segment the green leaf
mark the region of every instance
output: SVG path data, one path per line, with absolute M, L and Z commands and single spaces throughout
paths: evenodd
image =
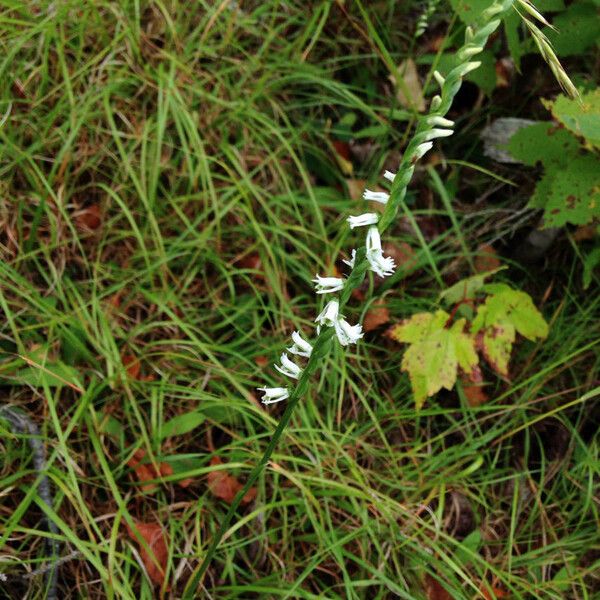
M 450 4 L 461 20 L 466 24 L 471 24 L 478 20 L 486 9 L 490 7 L 494 0 L 450 0 Z
M 417 409 L 422 407 L 427 397 L 434 396 L 442 387 L 450 390 L 455 386 L 459 366 L 468 373 L 478 364 L 473 337 L 464 332 L 465 320 L 461 319 L 455 322 L 449 330 L 444 327 L 451 316 L 443 310 L 434 313 L 419 313 L 393 328 L 391 335 L 396 340 L 411 343 L 403 356 L 401 366 L 409 375 Z
M 527 165 L 533 166 L 540 161 L 546 166 L 550 163 L 561 164 L 567 164 L 572 156 L 579 152 L 580 146 L 576 138 L 552 122 L 548 121 L 536 123 L 526 127 L 521 128 L 512 135 L 507 147 L 508 152 L 516 159 Z
M 576 135 L 584 137 L 591 144 L 600 147 L 600 87 L 595 90 L 582 94 L 580 99 L 571 99 L 563 95 L 559 96 L 554 102 L 548 101 L 543 102 L 546 108 L 551 110 L 553 117 Z
M 189 412 L 177 416 L 164 423 L 161 428 L 160 438 L 163 439 L 187 433 L 197 427 L 205 421 L 205 415 L 200 412 Z
M 507 268 L 506 265 L 493 270 L 477 274 L 461 280 L 439 294 L 439 300 L 452 305 L 460 302 L 464 300 L 473 299 L 477 293 L 482 290 L 485 284 L 485 279 L 498 272 Z
M 482 348 L 483 354 L 490 366 L 499 374 L 508 377 L 508 367 L 515 338 L 515 329 L 513 325 L 507 322 L 500 325 L 493 325 L 484 330 L 482 341 Z
M 584 2 L 575 2 L 563 12 L 555 17 L 552 23 L 555 29 L 547 27 L 543 30 L 553 47 L 557 55 L 562 57 L 582 54 L 600 39 L 600 21 L 596 7 L 592 3 Z
M 533 206 L 538 205 L 542 202 L 541 193 L 547 193 L 544 208 L 544 227 L 559 227 L 567 224 L 584 225 L 600 217 L 600 161 L 593 154 L 573 159 L 568 165 L 547 175 L 551 178 L 548 183 L 544 182 L 540 190 L 536 189 L 532 201 Z
M 596 247 L 584 258 L 583 283 L 583 288 L 586 289 L 591 285 L 594 270 L 600 265 L 600 247 Z

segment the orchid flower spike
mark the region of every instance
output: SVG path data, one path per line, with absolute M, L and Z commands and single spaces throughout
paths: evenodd
M 377 227 L 370 227 L 367 234 L 366 245 L 367 253 L 367 257 L 371 270 L 382 277 L 384 277 L 392 275 L 396 266 L 394 260 L 390 257 L 385 257 L 382 251 L 380 234 Z
M 278 387 L 274 388 L 260 387 L 258 390 L 263 392 L 262 401 L 263 404 L 270 404 L 278 402 L 285 400 L 289 397 L 289 392 L 287 388 Z
M 364 200 L 377 202 L 382 204 L 386 204 L 390 197 L 388 193 L 384 192 L 376 192 L 365 189 L 363 196 Z
M 315 284 L 317 294 L 321 294 L 332 293 L 342 290 L 345 282 L 344 279 L 332 277 L 321 277 L 316 274 L 316 278 L 312 280 Z
M 284 375 L 293 379 L 298 379 L 302 371 L 301 368 L 288 358 L 287 353 L 282 353 L 280 360 L 282 365 L 275 365 L 275 369 Z
M 356 343 L 359 339 L 363 337 L 362 326 L 359 324 L 352 326 L 346 321 L 340 318 L 335 322 L 335 331 L 339 341 L 342 346 L 346 346 L 350 344 Z
M 347 220 L 350 225 L 351 229 L 362 226 L 372 225 L 378 222 L 379 216 L 375 213 L 366 213 L 356 216 L 350 216 Z
M 354 268 L 356 256 L 356 249 L 352 249 L 351 254 L 351 259 L 343 259 L 343 262 L 347 265 L 352 269 Z
M 319 326 L 323 325 L 328 326 L 334 326 L 339 317 L 339 302 L 336 300 L 332 300 L 326 305 L 324 309 L 317 317 L 315 321 Z
M 292 333 L 292 337 L 293 345 L 289 348 L 287 348 L 288 352 L 289 352 L 298 356 L 309 358 L 311 354 L 312 350 L 312 345 L 308 342 L 302 338 L 300 332 L 295 331 Z
M 384 173 L 383 177 L 389 181 L 392 182 L 394 181 L 396 174 L 388 170 L 387 169 Z

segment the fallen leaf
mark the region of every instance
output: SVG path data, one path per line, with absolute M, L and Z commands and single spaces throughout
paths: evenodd
M 416 257 L 413 249 L 407 242 L 402 242 L 395 244 L 390 242 L 383 245 L 383 251 L 386 256 L 391 256 L 398 267 L 402 267 L 403 270 L 412 270 L 416 265 Z
M 350 148 L 348 143 L 337 140 L 333 140 L 332 144 L 335 150 L 335 155 L 334 155 L 343 174 L 350 177 L 353 173 L 353 165 L 350 159 L 351 157 Z
M 155 465 L 151 463 L 142 463 L 147 454 L 143 448 L 138 448 L 127 462 L 127 465 L 134 470 L 137 478 L 140 482 L 145 482 L 154 480 L 160 477 L 168 476 L 173 474 L 172 466 L 167 463 L 162 462 Z M 156 483 L 148 483 L 141 486 L 142 491 L 148 492 L 156 489 Z M 187 487 L 185 484 L 181 487 Z
M 365 189 L 366 184 L 366 180 L 362 179 L 347 179 L 346 182 L 348 189 L 349 195 L 351 200 L 357 201 L 362 200 L 363 193 Z
M 255 252 L 256 253 L 250 253 L 236 261 L 235 264 L 238 268 L 245 269 L 260 271 L 262 264 L 259 254 Z
M 73 219 L 76 226 L 81 230 L 94 231 L 99 228 L 102 223 L 102 216 L 100 208 L 96 203 L 75 212 L 73 215 Z
M 478 248 L 476 257 L 474 263 L 475 271 L 478 273 L 482 273 L 496 270 L 501 266 L 501 262 L 498 257 L 496 250 L 490 244 L 481 244 Z
M 392 328 L 388 333 L 394 340 L 410 344 L 402 359 L 401 368 L 408 373 L 415 400 L 417 411 L 422 407 L 427 397 L 431 397 L 443 388 L 451 390 L 456 383 L 458 368 L 469 375 L 478 363 L 478 358 L 473 337 L 464 331 L 465 319 L 459 319 L 448 329 L 446 325 L 450 319 L 450 315 L 444 311 L 439 310 L 434 313 L 417 313 Z
M 426 106 L 423 96 L 423 92 L 416 65 L 413 59 L 408 58 L 400 63 L 397 70 L 402 79 L 403 83 L 397 83 L 395 75 L 390 75 L 389 79 L 397 87 L 396 95 L 398 102 L 403 106 L 409 108 L 413 108 L 421 112 L 425 110 Z
M 216 470 L 208 473 L 208 486 L 212 494 L 230 504 L 231 504 L 237 494 L 244 486 L 232 476 L 222 470 Z M 242 504 L 248 504 L 256 497 L 256 488 L 253 487 L 245 494 L 242 500 Z M 222 460 L 217 456 L 213 456 L 209 463 L 213 466 L 223 464 Z
M 164 582 L 168 558 L 168 539 L 161 525 L 157 523 L 153 523 L 135 522 L 136 529 L 147 544 L 148 550 L 139 540 L 134 531 L 127 525 L 127 531 L 129 536 L 138 544 L 140 556 L 150 580 L 156 585 L 162 586 Z
M 136 357 L 131 354 L 126 353 L 122 353 L 121 357 L 122 363 L 129 377 L 133 379 L 140 379 L 141 365 L 140 361 Z
M 480 590 L 485 600 L 498 600 L 504 598 L 509 598 L 511 593 L 495 585 L 491 585 L 491 592 L 488 587 L 482 584 L 480 587 Z
M 366 313 L 362 323 L 364 332 L 368 332 L 371 331 L 389 322 L 390 318 L 389 310 L 380 302 L 374 304 Z
M 262 368 L 266 367 L 269 363 L 269 358 L 263 355 L 259 355 L 254 358 L 256 365 Z
M 450 594 L 441 584 L 441 583 L 430 575 L 426 573 L 424 580 L 424 584 L 427 595 L 427 600 L 454 600 Z
M 469 376 L 462 374 L 460 378 L 465 396 L 470 407 L 476 407 L 481 405 L 488 401 L 488 397 L 484 389 L 483 384 L 484 384 L 482 372 L 480 366 L 476 365 Z

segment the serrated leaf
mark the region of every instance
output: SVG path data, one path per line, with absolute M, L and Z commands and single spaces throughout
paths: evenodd
M 391 328 L 390 333 L 391 337 L 398 342 L 411 343 L 415 343 L 427 338 L 432 333 L 444 327 L 451 316 L 443 310 L 439 310 L 434 313 L 427 312 L 414 314 L 410 318 Z
M 524 292 L 512 289 L 507 284 L 487 284 L 484 289 L 491 294 L 479 308 L 478 313 L 472 325 L 472 332 L 476 333 L 482 328 L 511 324 L 520 335 L 532 341 L 539 338 L 544 339 L 548 333 L 548 326 L 540 312 L 536 308 L 530 296 Z
M 553 102 L 544 101 L 544 105 L 552 112 L 554 118 L 575 134 L 583 137 L 590 143 L 596 146 L 600 146 L 600 87 L 595 90 L 581 94 L 580 99 L 571 99 L 563 95 L 560 96 Z
M 477 292 L 481 290 L 485 284 L 485 280 L 492 275 L 508 267 L 500 267 L 495 269 L 474 275 L 461 280 L 439 294 L 439 299 L 449 304 L 455 304 L 463 300 L 474 298 Z
M 444 328 L 450 316 L 446 312 L 441 310 L 434 313 L 419 313 L 394 328 L 391 333 L 393 338 L 410 344 L 403 357 L 401 366 L 409 375 L 417 409 L 421 408 L 427 398 L 437 393 L 442 387 L 451 391 L 456 382 L 458 366 L 469 373 L 477 364 L 478 360 L 472 336 L 464 332 L 465 319 L 460 319 L 449 329 Z

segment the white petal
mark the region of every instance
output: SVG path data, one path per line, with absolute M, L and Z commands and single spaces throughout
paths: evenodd
M 376 213 L 366 213 L 356 216 L 350 216 L 347 220 L 353 230 L 356 227 L 371 225 L 377 223 L 379 218 Z
M 481 61 L 472 61 L 474 62 L 469 62 L 457 67 L 459 76 L 463 77 L 470 72 L 476 69 L 481 65 Z
M 376 192 L 366 189 L 363 194 L 363 199 L 369 201 L 374 201 L 382 204 L 386 204 L 390 197 L 388 193 L 384 192 Z
M 421 158 L 433 147 L 433 143 L 431 142 L 426 142 L 421 144 L 416 148 L 415 153 L 415 160 L 417 160 Z
M 382 277 L 386 277 L 393 274 L 396 266 L 393 258 L 384 256 L 381 250 L 366 254 L 369 263 L 370 269 L 378 275 Z
M 442 137 L 446 137 L 450 136 L 454 133 L 452 129 L 443 129 L 435 128 L 426 133 L 426 139 L 427 141 Z
M 341 345 L 346 346 L 350 344 L 355 343 L 364 335 L 362 332 L 362 326 L 359 324 L 352 326 L 346 321 L 343 319 L 339 319 L 335 325 L 336 334 Z
M 298 379 L 301 373 L 300 367 L 290 360 L 284 352 L 281 356 L 281 366 L 275 364 L 275 369 L 284 375 L 294 379 Z
M 434 77 L 441 88 L 443 86 L 445 82 L 445 78 L 443 77 L 439 71 L 435 70 L 433 73 Z
M 366 245 L 367 253 L 371 252 L 375 250 L 381 250 L 381 241 L 380 234 L 377 227 L 370 227 L 367 233 L 366 241 Z
M 312 345 L 308 342 L 302 338 L 300 332 L 294 331 L 292 334 L 293 345 L 287 349 L 290 353 L 307 358 L 310 357 L 312 350 Z
M 429 125 L 450 128 L 454 126 L 455 122 L 440 116 L 432 116 L 426 119 Z
M 392 182 L 394 181 L 396 174 L 388 170 L 387 169 L 384 173 L 383 177 L 389 181 Z
M 319 325 L 333 326 L 337 320 L 339 315 L 339 302 L 336 300 L 332 300 L 327 304 L 322 312 L 318 316 L 315 320 Z
M 312 280 L 315 284 L 317 294 L 333 293 L 342 290 L 345 282 L 344 279 L 331 277 L 321 277 L 316 274 L 316 278 Z
M 257 388 L 258 390 L 263 392 L 262 403 L 265 404 L 269 404 L 279 402 L 284 400 L 289 397 L 289 392 L 287 388 L 278 387 L 276 388 L 271 388 L 263 387 L 261 388 Z
M 347 260 L 343 258 L 343 262 L 351 268 L 353 269 L 355 264 L 356 254 L 356 249 L 352 249 L 351 254 L 351 259 Z

